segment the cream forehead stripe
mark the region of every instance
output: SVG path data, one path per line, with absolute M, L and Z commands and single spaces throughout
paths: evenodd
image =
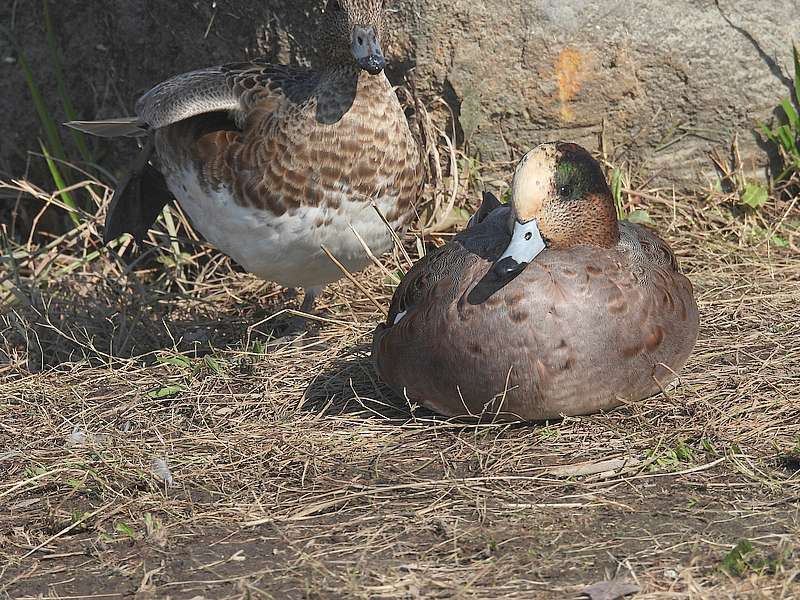
M 542 206 L 545 196 L 552 186 L 554 177 L 557 152 L 555 145 L 548 144 L 539 146 L 531 150 L 521 159 L 516 168 L 512 186 L 513 204 L 517 218 L 522 222 L 527 222 L 538 214 Z

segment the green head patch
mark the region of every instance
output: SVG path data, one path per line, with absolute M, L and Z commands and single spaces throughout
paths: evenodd
M 579 200 L 589 193 L 602 192 L 608 187 L 599 164 L 586 150 L 573 144 L 563 144 L 558 148 L 561 154 L 556 165 L 554 179 L 555 194 L 562 200 L 567 202 Z

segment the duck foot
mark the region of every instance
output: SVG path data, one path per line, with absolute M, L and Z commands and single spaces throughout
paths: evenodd
M 290 346 L 300 346 L 308 344 L 311 339 L 317 334 L 317 328 L 314 322 L 305 316 L 297 315 L 292 315 L 282 323 L 280 336 L 268 342 L 266 346 L 274 348 Z M 312 309 L 316 299 L 322 291 L 322 287 L 305 289 L 305 295 L 300 307 L 300 312 L 309 314 L 313 314 Z
M 295 347 L 299 348 L 309 345 L 318 332 L 304 328 L 305 319 L 298 319 L 300 327 L 293 327 L 281 336 L 273 339 L 266 343 L 266 349 L 269 351 L 274 351 L 291 347 Z M 291 325 L 295 325 L 293 322 Z

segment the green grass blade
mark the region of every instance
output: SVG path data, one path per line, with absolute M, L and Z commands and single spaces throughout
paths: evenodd
M 47 138 L 48 146 L 53 150 L 53 155 L 62 160 L 66 160 L 66 155 L 58 131 L 55 120 L 51 116 L 42 96 L 26 58 L 19 48 L 18 58 L 19 62 L 41 124 Z
M 768 127 L 763 122 L 760 126 L 760 130 L 763 136 L 768 140 L 774 143 L 777 143 L 777 138 L 774 132 Z
M 622 172 L 618 169 L 613 169 L 611 176 L 611 188 L 617 214 L 617 218 L 620 220 L 624 220 L 626 216 L 622 201 Z
M 56 40 L 49 9 L 49 0 L 43 0 L 43 8 L 46 36 L 53 64 L 59 97 L 60 97 L 65 114 L 69 120 L 78 120 L 78 116 L 70 99 L 65 82 L 61 61 L 61 52 Z M 81 156 L 86 163 L 94 163 L 94 158 L 87 145 L 83 134 L 76 130 L 70 129 L 71 136 Z
M 778 127 L 775 131 L 780 142 L 784 149 L 788 152 L 791 147 L 793 142 L 792 137 L 791 131 L 787 125 L 783 125 Z
M 800 48 L 795 44 L 793 44 L 794 77 L 795 101 L 797 106 L 800 108 Z
M 794 130 L 800 129 L 800 120 L 798 117 L 798 113 L 792 104 L 791 100 L 788 98 L 784 98 L 781 102 L 780 106 L 784 112 L 788 122 L 788 125 Z
M 46 161 L 54 183 L 59 193 L 67 187 L 59 169 L 55 161 L 53 160 L 44 143 L 40 141 L 40 146 Z M 77 206 L 69 192 L 64 191 L 60 195 L 65 205 L 72 209 L 69 214 L 71 219 L 75 225 L 79 225 L 80 221 L 76 212 Z

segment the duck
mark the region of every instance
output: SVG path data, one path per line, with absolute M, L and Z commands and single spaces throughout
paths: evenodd
M 134 116 L 96 121 L 71 121 L 67 126 L 102 137 L 139 137 L 142 148 L 128 175 L 115 190 L 106 216 L 104 238 L 106 244 L 127 232 L 140 242 L 166 204 L 175 198 L 195 228 L 210 243 L 257 277 L 306 291 L 301 310 L 308 311 L 324 286 L 343 277 L 343 271 L 327 255 L 332 254 L 348 272 L 357 272 L 393 246 L 394 236 L 409 225 L 423 181 L 421 152 L 395 91 L 386 76 L 383 47 L 385 0 L 327 0 L 316 40 L 321 60 L 312 67 L 271 64 L 262 59 L 205 68 L 175 76 L 153 87 L 137 101 Z
M 449 417 L 517 421 L 543 421 L 604 411 L 657 394 L 673 381 L 690 356 L 698 335 L 699 316 L 691 282 L 682 274 L 672 248 L 650 228 L 617 218 L 615 203 L 600 165 L 585 148 L 571 143 L 553 142 L 537 146 L 524 155 L 515 168 L 508 205 L 488 193 L 464 230 L 414 264 L 394 292 L 386 323 L 379 324 L 373 334 L 372 356 L 379 377 L 408 402 Z

